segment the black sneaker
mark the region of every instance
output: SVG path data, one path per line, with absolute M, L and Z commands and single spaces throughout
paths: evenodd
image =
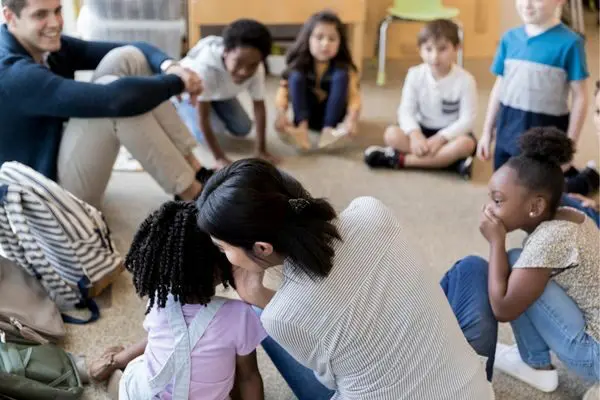
M 590 193 L 593 193 L 599 190 L 600 184 L 600 175 L 598 172 L 596 165 L 593 161 L 590 161 L 585 168 L 581 171 L 581 175 L 586 177 L 589 183 Z
M 467 158 L 459 161 L 457 168 L 457 171 L 463 179 L 468 181 L 471 180 L 472 176 L 473 162 L 474 160 L 472 156 L 471 156 Z
M 396 169 L 400 168 L 400 152 L 396 150 L 391 147 L 371 146 L 365 150 L 364 155 L 364 160 L 367 165 L 372 168 L 381 168 Z
M 566 192 L 580 194 L 584 196 L 588 196 L 597 191 L 600 185 L 600 177 L 594 163 L 590 162 L 587 166 L 576 175 L 571 177 L 567 177 L 565 186 Z
M 197 180 L 202 184 L 206 183 L 210 177 L 214 174 L 216 170 L 214 169 L 208 169 L 203 167 L 202 166 L 200 170 L 196 172 L 196 180 Z

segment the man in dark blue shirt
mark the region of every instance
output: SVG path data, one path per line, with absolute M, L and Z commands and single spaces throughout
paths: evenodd
M 2 0 L 2 11 L 6 23 L 0 26 L 0 162 L 18 161 L 31 167 L 60 184 L 75 195 L 88 203 L 99 206 L 120 147 L 123 144 L 164 189 L 185 199 L 193 199 L 200 193 L 201 185 L 196 176 L 202 167 L 191 151 L 197 143 L 180 120 L 169 98 L 187 91 L 193 99 L 202 91 L 202 84 L 197 74 L 180 66 L 161 51 L 147 43 L 135 43 L 128 46 L 118 43 L 85 41 L 62 35 L 63 22 L 61 0 Z M 92 82 L 74 81 L 76 70 L 94 70 Z

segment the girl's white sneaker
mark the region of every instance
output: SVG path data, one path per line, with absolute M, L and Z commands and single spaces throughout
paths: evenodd
M 596 384 L 589 388 L 585 394 L 582 400 L 600 400 L 600 383 L 596 383 Z
M 509 346 L 498 342 L 496 350 L 494 367 L 502 372 L 531 386 L 541 391 L 548 393 L 555 391 L 558 386 L 558 374 L 556 370 L 537 370 L 526 364 L 521 357 L 517 345 Z

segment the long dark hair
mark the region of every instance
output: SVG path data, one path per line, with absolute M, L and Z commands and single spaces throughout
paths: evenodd
M 212 242 L 209 236 L 198 228 L 196 221 L 197 210 L 194 202 L 171 201 L 162 205 L 159 210 L 153 212 L 144 220 L 134 237 L 133 242 L 125 260 L 126 267 L 133 275 L 133 282 L 138 295 L 150 297 L 147 312 L 156 304 L 160 307 L 165 307 L 168 295 L 172 294 L 176 300 L 183 304 L 190 303 L 208 304 L 215 293 L 215 285 L 222 282 L 226 287 L 233 282 L 232 268 L 227 259 Z
M 317 24 L 321 23 L 334 25 L 340 37 L 340 44 L 338 52 L 331 61 L 332 65 L 338 68 L 349 70 L 357 71 L 357 68 L 352 59 L 352 56 L 348 46 L 347 36 L 346 31 L 340 19 L 333 11 L 325 10 L 312 15 L 303 26 L 293 45 L 289 50 L 286 56 L 287 67 L 282 76 L 287 77 L 292 70 L 304 73 L 312 71 L 314 67 L 314 60 L 309 47 L 309 42 L 313 31 Z
M 252 251 L 254 244 L 261 241 L 272 244 L 275 252 L 288 258 L 292 265 L 312 277 L 325 277 L 330 273 L 334 256 L 333 241 L 341 239 L 337 229 L 331 222 L 336 216 L 334 209 L 325 199 L 313 198 L 296 179 L 280 171 L 269 163 L 258 159 L 243 159 L 217 172 L 205 185 L 201 195 L 197 201 L 198 215 L 198 224 L 201 229 L 218 239 L 245 250 L 250 257 L 256 258 Z
M 549 197 L 549 211 L 553 217 L 560 204 L 561 198 L 564 192 L 565 180 L 561 165 L 571 162 L 574 154 L 574 145 L 571 139 L 562 131 L 553 127 L 537 127 L 529 130 L 520 137 L 519 144 L 521 154 L 512 158 L 507 162 L 507 166 L 515 170 L 520 184 L 528 189 L 547 193 Z

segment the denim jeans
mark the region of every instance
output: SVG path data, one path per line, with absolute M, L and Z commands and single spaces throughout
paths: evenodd
M 486 261 L 478 257 L 467 257 L 454 265 L 442 279 L 440 283 L 456 316 L 458 322 L 467 340 L 478 354 L 489 358 L 485 369 L 491 382 L 497 337 L 498 324 L 489 305 L 487 286 L 487 276 L 488 266 Z M 335 392 L 318 381 L 313 371 L 301 365 L 272 338 L 268 337 L 262 343 L 263 348 L 290 387 L 295 396 L 300 400 L 324 400 L 332 398 Z M 255 309 L 260 314 L 261 310 Z
M 563 195 L 561 199 L 561 206 L 566 206 L 574 208 L 580 210 L 588 216 L 600 227 L 600 217 L 599 212 L 592 208 L 583 206 L 581 201 L 568 195 Z
M 554 352 L 561 361 L 567 368 L 585 379 L 596 381 L 600 381 L 600 343 L 585 332 L 586 324 L 582 313 L 577 305 L 555 281 L 550 280 L 543 293 L 524 313 L 511 323 L 520 354 L 524 362 L 533 367 L 543 367 L 551 365 L 550 351 Z M 509 265 L 514 265 L 521 251 L 519 248 L 509 251 Z
M 252 121 L 237 98 L 217 101 L 211 101 L 211 109 L 210 122 L 214 133 L 221 133 L 228 132 L 237 137 L 243 137 L 248 135 L 252 128 Z M 199 143 L 205 143 L 204 135 L 200 128 L 200 122 L 197 108 L 190 103 L 188 99 L 185 99 L 180 102 L 173 101 L 181 118 L 187 127 Z
M 504 149 L 497 143 L 494 152 L 493 163 L 494 171 L 496 171 L 502 167 L 509 159 L 513 157 L 513 155 L 508 152 L 508 151 Z
M 309 128 L 313 130 L 319 131 L 325 127 L 336 127 L 345 118 L 349 86 L 349 76 L 347 71 L 335 68 L 326 73 L 322 80 L 321 87 L 327 94 L 325 101 L 320 101 L 306 75 L 296 71 L 292 71 L 288 78 L 288 84 L 292 107 L 294 115 L 294 122 L 296 126 L 303 121 L 308 121 Z

